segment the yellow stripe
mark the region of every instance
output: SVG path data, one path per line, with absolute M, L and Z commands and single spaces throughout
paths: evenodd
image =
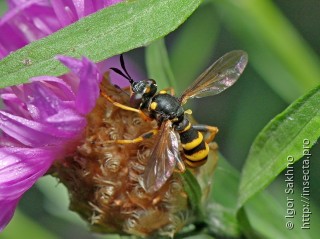
M 168 92 L 164 90 L 162 90 L 158 92 L 160 93 L 158 94 L 166 94 Z
M 191 123 L 189 122 L 187 126 L 181 131 L 178 131 L 178 133 L 182 133 L 185 132 L 191 128 Z
M 198 137 L 194 139 L 190 142 L 183 144 L 182 145 L 183 148 L 187 150 L 193 149 L 197 146 L 203 141 L 203 137 L 202 133 L 198 132 Z
M 189 167 L 194 168 L 199 167 L 206 163 L 207 161 L 207 159 L 202 160 L 198 161 L 192 162 L 194 161 L 185 160 L 184 163 Z
M 203 159 L 207 156 L 208 156 L 209 151 L 209 147 L 208 144 L 205 144 L 206 148 L 197 152 L 193 153 L 195 154 L 189 155 L 184 155 L 186 158 L 192 161 L 198 161 Z

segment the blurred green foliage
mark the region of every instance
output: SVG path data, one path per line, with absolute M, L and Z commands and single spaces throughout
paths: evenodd
M 222 228 L 214 227 L 202 235 L 187 238 L 212 238 L 206 234 L 216 234 L 228 236 L 239 237 L 245 226 L 236 221 L 244 215 L 237 214 L 238 191 L 242 168 L 254 139 L 266 124 L 295 100 L 309 91 L 320 83 L 319 44 L 320 30 L 318 26 L 320 21 L 320 3 L 316 0 L 305 2 L 297 0 L 286 1 L 250 0 L 206 0 L 182 26 L 166 37 L 165 41 L 168 51 L 163 54 L 163 42 L 158 43 L 158 48 L 146 50 L 146 60 L 152 63 L 155 50 L 165 59 L 164 75 L 175 79 L 176 92 L 182 92 L 190 82 L 217 58 L 230 50 L 239 49 L 247 51 L 249 55 L 249 65 L 235 86 L 218 96 L 190 101 L 194 116 L 198 122 L 218 126 L 220 131 L 216 139 L 220 150 L 229 163 L 222 157 L 214 178 L 213 191 L 211 195 L 212 201 L 208 211 L 208 224 L 212 226 L 215 219 L 224 223 Z M 266 191 L 257 194 L 243 207 L 252 228 L 267 238 L 316 238 L 319 231 L 317 225 L 320 221 L 320 210 L 318 202 L 320 194 L 320 189 L 316 187 L 320 180 L 318 176 L 320 151 L 317 143 L 312 150 L 312 166 L 310 172 L 310 202 L 312 206 L 311 230 L 301 230 L 302 204 L 300 197 L 302 186 L 302 162 L 296 163 L 294 168 L 295 176 L 295 192 L 294 196 L 296 214 L 294 220 L 296 227 L 291 231 L 286 228 L 287 199 L 285 178 L 283 174 L 276 178 Z M 79 238 L 120 238 L 116 236 L 99 236 L 88 233 L 84 224 L 71 212 L 66 210 L 68 201 L 59 197 L 66 193 L 59 187 L 45 186 L 55 182 L 49 179 L 44 185 L 30 190 L 22 200 L 19 213 L 8 228 L 1 234 L 0 238 L 22 238 L 28 232 L 37 233 L 31 238 L 74 238 L 75 234 Z M 141 50 L 129 52 L 131 58 L 141 59 Z M 26 223 L 27 218 L 19 216 L 22 211 L 30 218 Z M 162 86 L 170 86 L 171 82 L 161 81 Z M 21 236 L 12 233 L 16 230 L 21 232 Z M 38 220 L 49 217 L 51 220 Z M 41 230 L 33 221 L 39 223 Z M 284 138 L 288 132 L 284 131 Z M 143 61 L 140 67 L 144 67 Z M 57 213 L 56 208 L 60 208 Z

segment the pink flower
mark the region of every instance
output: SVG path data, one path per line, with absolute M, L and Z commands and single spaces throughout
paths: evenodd
M 5 107 L 0 113 L 0 128 L 2 132 L 0 140 L 0 231 L 5 227 L 12 217 L 16 206 L 22 194 L 30 188 L 38 178 L 45 174 L 55 159 L 58 160 L 73 152 L 80 140 L 87 122 L 85 117 L 93 108 L 99 95 L 99 85 L 102 77 L 96 65 L 85 58 L 78 60 L 72 58 L 60 56 L 58 59 L 73 72 L 60 78 L 45 76 L 37 77 L 30 79 L 31 84 L 26 84 L 3 89 L 0 95 L 3 100 Z
M 121 2 L 121 0 L 92 0 L 88 1 L 82 0 L 8 0 L 9 11 L 0 19 L 0 59 L 14 51 L 28 44 L 33 41 L 40 39 L 74 22 L 84 17 L 101 9 L 112 5 Z
M 30 79 L 30 83 L 0 90 L 0 95 L 4 104 L 4 109 L 0 111 L 0 228 L 1 232 L 11 219 L 21 196 L 36 182 L 39 177 L 43 176 L 52 165 L 54 161 L 64 158 L 73 152 L 83 136 L 83 132 L 87 124 L 86 116 L 93 108 L 99 95 L 99 84 L 101 80 L 99 69 L 105 70 L 111 66 L 118 67 L 119 63 L 118 57 L 109 59 L 101 64 L 96 65 L 85 58 L 78 60 L 66 57 L 59 57 L 60 61 L 68 67 L 73 73 L 59 78 L 48 76 L 37 77 Z M 31 42 L 42 38 L 102 8 L 121 2 L 120 0 L 8 0 L 8 12 L 0 20 L 0 60 L 12 52 L 23 47 Z M 109 73 L 114 82 L 121 86 L 128 84 L 125 80 L 113 72 Z M 142 79 L 132 65 L 127 63 L 127 67 L 134 79 Z

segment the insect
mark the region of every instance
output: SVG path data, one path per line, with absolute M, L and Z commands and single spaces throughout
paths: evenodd
M 149 79 L 138 81 L 134 81 L 127 72 L 122 54 L 120 58 L 122 70 L 115 68 L 110 68 L 115 72 L 127 79 L 130 84 L 130 106 L 124 105 L 114 101 L 108 95 L 103 94 L 112 104 L 125 110 L 133 111 L 139 113 L 145 120 L 157 120 L 158 128 L 145 133 L 139 137 L 128 140 L 124 139 L 109 141 L 116 143 L 123 144 L 140 142 L 145 139 L 157 134 L 157 138 L 148 163 L 141 179 L 141 184 L 146 192 L 154 192 L 160 189 L 172 174 L 175 169 L 181 172 L 185 172 L 185 165 L 192 168 L 198 167 L 202 165 L 206 162 L 209 151 L 208 143 L 212 141 L 219 130 L 215 127 L 204 125 L 192 125 L 189 121 L 186 115 L 191 113 L 190 110 L 184 110 L 182 105 L 186 103 L 189 98 L 199 98 L 218 94 L 233 85 L 237 80 L 243 71 L 247 63 L 248 59 L 247 53 L 240 50 L 236 50 L 228 53 L 221 57 L 206 70 L 184 91 L 180 97 L 175 97 L 171 88 L 157 92 L 157 86 L 156 81 Z M 180 154 L 179 147 L 179 137 L 183 150 L 183 161 Z M 205 140 L 202 132 L 208 133 L 208 137 Z

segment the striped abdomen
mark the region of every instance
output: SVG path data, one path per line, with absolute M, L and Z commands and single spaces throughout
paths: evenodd
M 198 167 L 204 164 L 207 160 L 208 155 L 209 151 L 209 147 L 207 143 L 204 141 L 202 133 L 198 131 L 193 128 L 190 122 L 188 122 L 184 128 L 178 131 L 183 149 L 185 158 L 185 163 L 190 167 Z

